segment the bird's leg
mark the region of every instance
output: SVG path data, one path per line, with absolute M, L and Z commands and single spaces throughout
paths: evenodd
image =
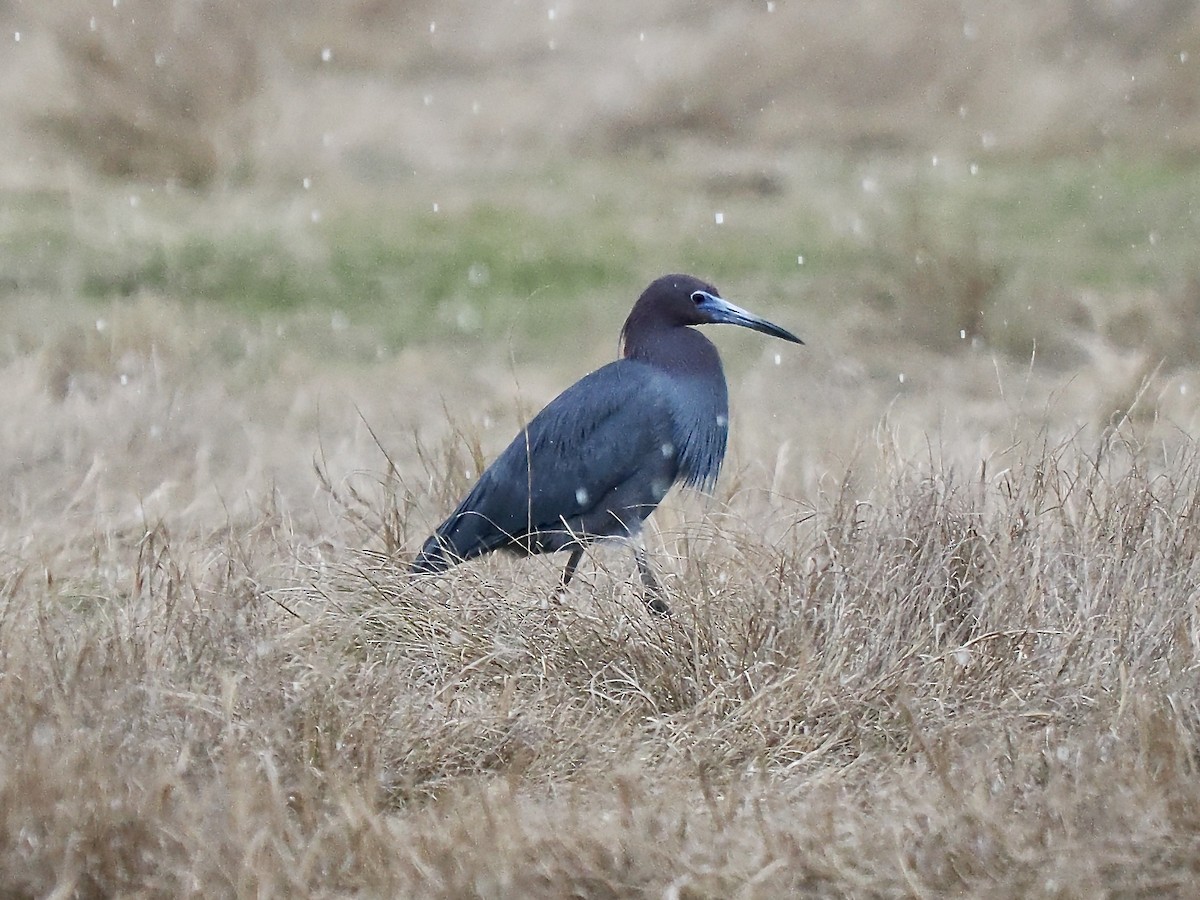
M 634 548 L 635 559 L 640 576 L 645 589 L 644 601 L 651 612 L 661 616 L 671 616 L 670 609 L 664 599 L 662 589 L 650 566 L 644 545 L 639 541 Z
M 582 547 L 575 547 L 571 553 L 561 577 L 560 584 L 556 592 L 556 596 L 565 592 L 571 580 L 582 557 L 584 551 Z

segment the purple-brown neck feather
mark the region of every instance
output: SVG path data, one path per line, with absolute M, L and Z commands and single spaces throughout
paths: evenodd
M 722 365 L 715 345 L 692 326 L 706 321 L 697 310 L 691 295 L 698 290 L 717 296 L 716 288 L 690 276 L 674 275 L 655 280 L 634 305 L 622 331 L 622 354 L 624 359 L 647 363 L 672 378 L 670 394 L 681 480 L 687 485 L 710 490 L 717 478 L 726 448 L 728 413 L 727 390 Z

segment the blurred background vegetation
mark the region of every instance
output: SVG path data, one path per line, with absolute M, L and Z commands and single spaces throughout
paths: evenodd
M 1200 273 L 1195 262 L 1200 181 L 1200 5 L 1190 0 L 1119 0 L 850 2 L 643 3 L 514 2 L 486 5 L 454 0 L 256 0 L 1 0 L 0 109 L 0 299 L 28 310 L 152 296 L 263 319 L 317 311 L 345 335 L 338 346 L 371 359 L 434 336 L 472 344 L 502 330 L 516 355 L 544 352 L 548 337 L 614 332 L 634 292 L 662 270 L 692 270 L 788 323 L 827 322 L 850 342 L 904 344 L 940 355 L 984 347 L 1015 360 L 1070 366 L 1099 353 L 1136 354 L 1138 373 L 1197 361 Z

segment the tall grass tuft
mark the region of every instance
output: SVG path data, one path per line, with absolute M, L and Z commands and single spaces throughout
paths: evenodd
M 253 16 L 244 4 L 222 0 L 156 2 L 152 0 L 125 0 L 121 3 L 89 2 L 84 8 L 54 9 L 48 13 L 70 76 L 75 101 L 67 108 L 42 115 L 42 124 L 90 165 L 105 175 L 136 180 L 176 182 L 189 187 L 206 187 L 222 176 L 229 176 L 248 161 L 254 122 L 246 107 L 262 87 L 262 67 Z

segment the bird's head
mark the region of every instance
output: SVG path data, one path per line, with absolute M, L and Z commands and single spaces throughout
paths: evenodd
M 625 325 L 623 336 L 628 340 L 632 333 L 640 329 L 716 324 L 734 324 L 799 344 L 804 342 L 790 332 L 722 298 L 715 287 L 692 276 L 680 274 L 662 276 L 652 282 L 638 299 Z

